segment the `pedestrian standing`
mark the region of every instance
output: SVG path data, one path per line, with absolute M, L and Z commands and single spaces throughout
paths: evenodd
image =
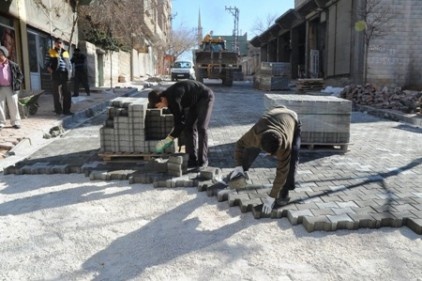
M 70 111 L 71 107 L 71 94 L 68 88 L 68 84 L 69 76 L 71 73 L 71 65 L 70 61 L 69 54 L 63 47 L 63 41 L 59 38 L 54 39 L 54 47 L 49 50 L 45 62 L 45 66 L 47 70 L 52 76 L 52 82 L 53 86 L 52 90 L 54 102 L 54 110 L 57 115 L 63 114 L 66 115 L 72 115 L 74 114 Z
M 186 145 L 186 151 L 189 155 L 188 168 L 203 168 L 208 166 L 208 127 L 214 103 L 214 94 L 211 89 L 198 81 L 190 80 L 183 80 L 174 84 L 162 92 L 154 90 L 149 93 L 148 97 L 150 106 L 154 108 L 162 108 L 167 107 L 174 117 L 174 128 L 168 136 L 157 144 L 156 152 L 161 153 L 173 142 L 173 139 L 178 137 L 184 130 Z
M 74 66 L 74 92 L 73 96 L 75 97 L 79 96 L 79 88 L 81 84 L 84 88 L 86 92 L 87 96 L 90 96 L 90 90 L 88 80 L 87 69 L 86 58 L 85 54 L 81 53 L 79 48 L 76 48 L 73 55 L 71 59 L 71 62 Z
M 0 46 L 0 129 L 4 128 L 6 121 L 6 105 L 9 112 L 11 126 L 16 129 L 20 129 L 21 127 L 20 121 L 21 121 L 19 110 L 18 101 L 19 103 L 18 96 L 23 80 L 23 75 L 21 70 L 18 64 L 8 59 L 9 52 L 4 46 Z

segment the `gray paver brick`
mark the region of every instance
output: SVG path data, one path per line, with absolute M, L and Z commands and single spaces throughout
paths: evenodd
M 308 232 L 319 231 L 331 231 L 332 229 L 332 222 L 326 217 L 328 216 L 317 216 L 313 217 L 307 216 L 303 218 L 303 224 L 305 228 Z

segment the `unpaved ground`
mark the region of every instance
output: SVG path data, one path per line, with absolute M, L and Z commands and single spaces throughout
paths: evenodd
M 0 280 L 220 280 L 422 280 L 422 238 L 405 227 L 397 229 L 386 228 L 351 231 L 319 232 L 308 233 L 302 226 L 292 226 L 287 219 L 272 220 L 268 219 L 255 220 L 250 213 L 243 214 L 238 207 L 229 208 L 227 202 L 219 202 L 194 188 L 176 189 L 155 189 L 148 185 L 134 184 L 128 185 L 127 181 L 114 182 L 92 181 L 82 175 L 44 175 L 0 176 Z

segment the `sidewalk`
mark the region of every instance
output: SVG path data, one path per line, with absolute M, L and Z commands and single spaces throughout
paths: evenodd
M 44 94 L 40 96 L 38 100 L 39 106 L 37 113 L 26 118 L 22 117 L 21 125 L 21 129 L 15 129 L 11 127 L 9 123 L 0 132 L 0 171 L 12 163 L 18 161 L 46 144 L 55 138 L 50 138 L 50 130 L 56 127 L 71 128 L 102 111 L 108 106 L 110 100 L 122 96 L 129 96 L 134 94 L 139 90 L 143 89 L 145 83 L 140 81 L 133 84 L 118 83 L 114 88 L 91 88 L 91 96 L 86 96 L 85 92 L 80 92 L 80 97 L 72 97 L 72 103 L 71 110 L 74 114 L 73 116 L 57 115 L 53 112 L 53 98 L 51 94 Z

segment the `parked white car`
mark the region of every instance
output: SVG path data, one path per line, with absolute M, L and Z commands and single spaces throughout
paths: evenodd
M 189 61 L 175 61 L 170 70 L 171 74 L 171 80 L 174 81 L 180 79 L 187 79 L 196 80 L 194 67 L 193 62 Z

